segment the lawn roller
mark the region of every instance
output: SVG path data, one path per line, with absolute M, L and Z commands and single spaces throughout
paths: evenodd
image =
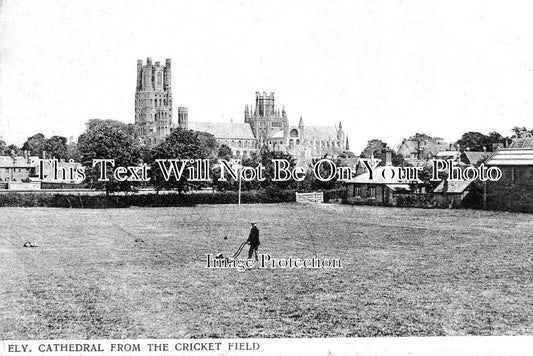
M 241 243 L 237 250 L 231 258 L 232 259 L 234 260 L 235 259 L 239 256 L 243 249 L 246 244 L 247 246 L 247 241 L 245 241 Z M 218 253 L 215 257 L 217 259 L 229 259 L 226 257 L 224 257 L 222 253 Z

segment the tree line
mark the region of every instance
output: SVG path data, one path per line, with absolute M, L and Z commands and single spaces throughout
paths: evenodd
M 237 190 L 238 182 L 234 180 L 222 181 L 218 180 L 220 167 L 218 163 L 220 159 L 230 160 L 233 156 L 231 148 L 224 144 L 219 145 L 214 136 L 208 133 L 179 128 L 173 129 L 169 137 L 151 150 L 140 144 L 135 126 L 118 121 L 94 119 L 88 122 L 85 132 L 80 135 L 77 143 L 69 142 L 65 137 L 56 135 L 46 138 L 41 132 L 28 138 L 20 148 L 13 144 L 8 145 L 0 139 L 0 155 L 21 155 L 25 152 L 32 156 L 79 162 L 86 168 L 87 178 L 85 182 L 88 187 L 105 190 L 110 193 L 117 191 L 135 191 L 148 184 L 141 182 L 117 182 L 110 174 L 108 182 L 98 182 L 99 168 L 91 166 L 94 159 L 115 159 L 115 166 L 137 166 L 143 163 L 150 165 L 150 186 L 158 190 L 175 190 L 181 193 L 191 189 L 210 188 L 220 190 Z M 241 165 L 254 167 L 261 163 L 265 168 L 265 181 L 242 182 L 242 189 L 247 190 L 257 190 L 261 189 L 278 190 L 292 189 L 305 191 L 340 188 L 340 184 L 335 179 L 327 182 L 318 181 L 310 170 L 302 182 L 291 180 L 284 182 L 272 182 L 272 159 L 286 159 L 292 168 L 298 163 L 291 155 L 278 151 L 270 151 L 264 148 L 243 159 Z M 188 182 L 186 170 L 185 177 L 181 181 L 164 180 L 156 163 L 157 159 L 176 159 L 174 158 L 209 159 L 211 163 L 213 183 L 197 182 Z M 491 132 L 486 135 L 478 132 L 466 132 L 455 144 L 462 150 L 476 151 L 491 150 L 497 144 L 501 144 L 518 137 L 533 136 L 533 130 L 529 130 L 524 127 L 513 127 L 511 137 L 504 137 L 496 132 Z M 361 157 L 374 157 L 384 160 L 384 152 L 390 151 L 393 165 L 398 166 L 407 165 L 404 159 L 393 150 L 384 142 L 378 139 L 371 139 L 361 153 Z M 345 159 L 356 157 L 352 152 L 343 152 L 340 156 L 335 158 L 337 166 L 345 165 Z M 426 140 L 434 138 L 424 134 L 418 133 L 408 139 L 413 140 Z

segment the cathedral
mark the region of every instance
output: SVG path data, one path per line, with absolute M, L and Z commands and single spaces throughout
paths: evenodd
M 309 161 L 313 158 L 328 156 L 336 156 L 348 149 L 348 142 L 340 122 L 334 126 L 306 126 L 301 116 L 297 126 L 290 126 L 285 108 L 276 107 L 274 93 L 255 92 L 255 106 L 246 105 L 244 109 L 244 122 L 234 123 L 189 121 L 187 107 L 178 107 L 178 121 L 173 123 L 171 80 L 171 61 L 167 58 L 164 67 L 158 61 L 153 64 L 150 57 L 144 66 L 142 60 L 137 61 L 137 83 L 135 99 L 135 121 L 141 142 L 148 147 L 153 147 L 161 142 L 170 134 L 170 130 L 175 126 L 213 134 L 219 143 L 229 146 L 236 158 L 247 157 L 265 147 L 271 150 L 287 152 L 302 162 Z
M 308 162 L 312 159 L 326 156 L 337 156 L 348 149 L 348 141 L 340 123 L 336 126 L 306 126 L 301 116 L 297 126 L 290 126 L 285 106 L 280 110 L 275 104 L 275 97 L 273 92 L 268 93 L 255 92 L 255 106 L 246 105 L 244 109 L 244 122 L 239 123 L 199 122 L 190 122 L 188 128 L 213 134 L 220 144 L 224 144 L 230 147 L 237 158 L 246 157 L 266 146 L 270 150 L 287 152 L 301 162 Z

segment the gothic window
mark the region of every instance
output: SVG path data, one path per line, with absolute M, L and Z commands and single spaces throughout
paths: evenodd
M 293 139 L 290 139 L 289 142 L 289 148 L 292 149 L 294 145 L 294 143 Z
M 162 86 L 162 74 L 163 73 L 159 72 L 157 74 L 157 84 L 158 86 Z
M 298 136 L 298 130 L 294 129 L 292 129 L 290 133 L 290 137 L 293 138 L 297 138 Z
M 300 144 L 300 140 L 298 138 L 296 141 L 296 145 L 299 145 Z

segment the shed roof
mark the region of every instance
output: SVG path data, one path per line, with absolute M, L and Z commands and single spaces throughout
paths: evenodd
M 491 152 L 479 151 L 465 151 L 461 154 L 466 157 L 471 164 L 475 164 L 479 162 L 480 161 L 484 160 L 492 155 L 492 153 Z
M 470 181 L 448 181 L 448 185 L 447 192 L 450 193 L 462 193 L 470 186 L 472 182 Z M 433 193 L 443 193 L 444 191 L 444 181 L 443 181 L 434 189 Z

